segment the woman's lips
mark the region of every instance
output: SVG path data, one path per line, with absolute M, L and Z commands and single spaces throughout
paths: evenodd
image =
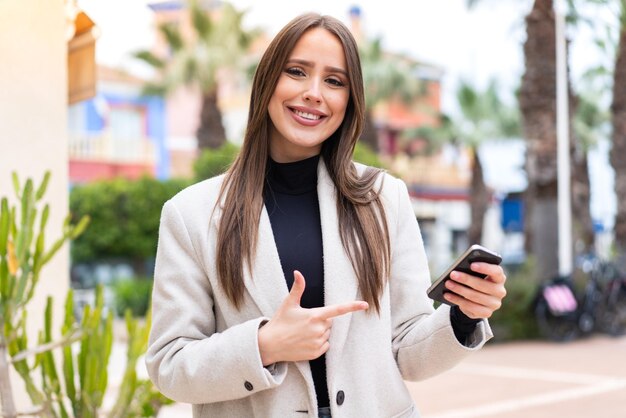
M 321 122 L 326 116 L 320 112 L 314 110 L 289 107 L 290 112 L 293 118 L 299 123 L 306 126 L 315 126 L 321 123 Z

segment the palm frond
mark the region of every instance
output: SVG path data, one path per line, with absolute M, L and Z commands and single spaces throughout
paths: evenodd
M 145 50 L 140 51 L 136 52 L 132 55 L 136 58 L 143 61 L 153 67 L 159 69 L 163 69 L 165 66 L 165 61 L 155 55 L 151 51 Z
M 184 45 L 183 39 L 179 29 L 174 23 L 166 23 L 159 26 L 159 30 L 164 37 L 166 41 L 168 46 L 172 51 L 172 53 L 176 53 L 182 49 Z
M 195 31 L 201 40 L 208 41 L 210 37 L 213 30 L 213 23 L 211 19 L 206 12 L 202 8 L 196 0 L 190 1 L 190 13 L 193 26 Z
M 192 36 L 184 36 L 176 23 L 171 22 L 159 26 L 159 30 L 165 40 L 169 50 L 167 57 L 160 57 L 143 50 L 134 55 L 139 59 L 148 63 L 159 70 L 160 86 L 149 85 L 149 93 L 164 94 L 184 85 L 197 87 L 203 94 L 213 91 L 217 88 L 217 75 L 220 69 L 242 69 L 249 62 L 241 58 L 254 38 L 260 32 L 256 30 L 244 30 L 242 23 L 245 13 L 237 11 L 232 5 L 225 3 L 221 6 L 219 18 L 212 19 L 198 0 L 190 0 L 189 10 L 192 27 Z
M 142 88 L 141 94 L 144 96 L 164 96 L 168 93 L 167 88 L 165 84 L 156 83 L 152 82 L 147 82 Z

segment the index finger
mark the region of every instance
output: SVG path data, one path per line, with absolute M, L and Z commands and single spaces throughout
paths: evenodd
M 352 312 L 368 309 L 369 306 L 367 302 L 361 301 L 354 301 L 350 302 L 317 308 L 315 308 L 316 312 L 324 319 L 329 319 L 346 314 Z
M 487 275 L 491 281 L 498 283 L 503 283 L 506 279 L 503 268 L 499 265 L 495 264 L 491 264 L 483 262 L 475 262 L 470 266 L 473 271 Z

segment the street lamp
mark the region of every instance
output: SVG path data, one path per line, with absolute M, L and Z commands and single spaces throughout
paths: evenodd
M 558 192 L 558 232 L 559 254 L 559 275 L 564 276 L 570 274 L 572 270 L 573 261 L 572 250 L 571 190 L 571 180 L 569 136 L 569 114 L 567 72 L 567 54 L 565 30 L 565 18 L 567 6 L 565 0 L 555 0 L 554 7 L 556 34 L 556 79 L 557 87 L 556 91 L 557 111 L 557 170 Z

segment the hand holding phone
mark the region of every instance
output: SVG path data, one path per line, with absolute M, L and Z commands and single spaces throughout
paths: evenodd
M 434 282 L 432 284 L 427 291 L 428 296 L 432 299 L 450 305 L 454 305 L 443 297 L 443 293 L 451 291 L 445 287 L 445 282 L 450 279 L 450 273 L 453 271 L 458 271 L 482 278 L 487 277 L 483 274 L 472 271 L 470 265 L 475 262 L 483 262 L 491 264 L 500 264 L 502 260 L 500 255 L 482 246 L 475 244 L 469 248 Z

